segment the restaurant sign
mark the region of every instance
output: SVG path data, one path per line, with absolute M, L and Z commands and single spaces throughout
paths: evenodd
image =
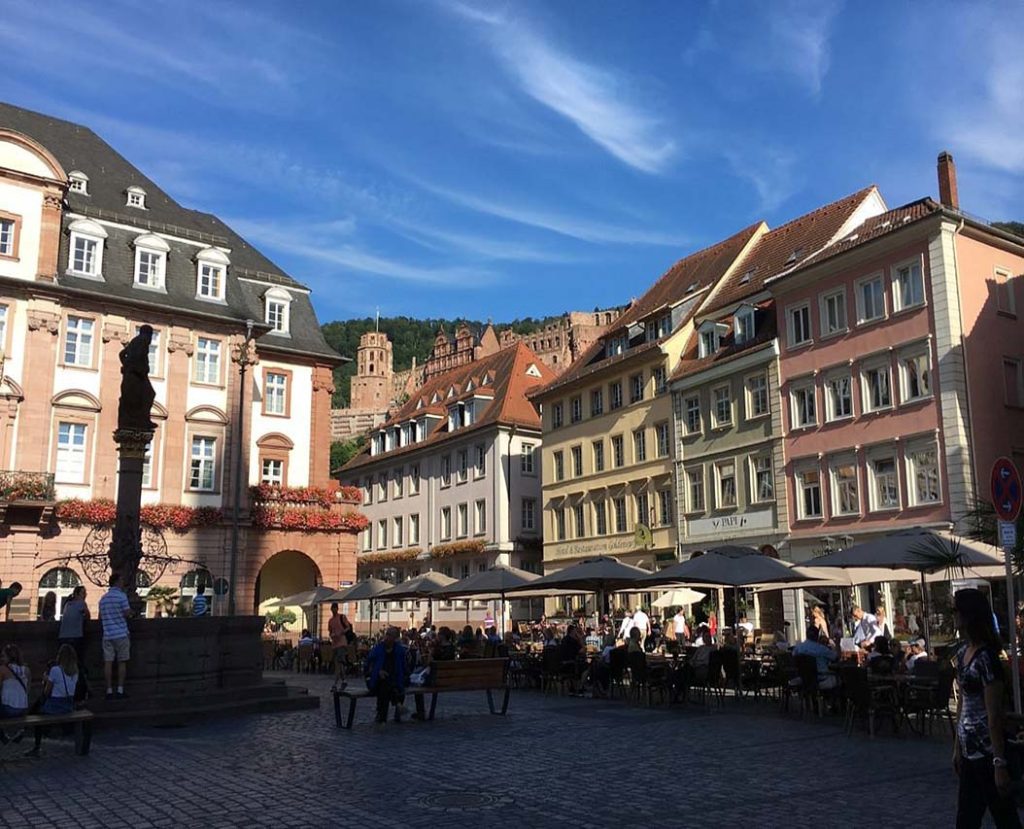
M 593 555 L 613 554 L 628 552 L 637 549 L 635 539 L 631 536 L 603 539 L 591 541 L 563 544 L 545 544 L 545 551 L 549 553 L 551 558 L 569 558 Z
M 689 536 L 711 536 L 724 539 L 760 530 L 775 529 L 774 511 L 770 508 L 729 515 L 716 516 L 708 518 L 689 520 L 687 526 Z

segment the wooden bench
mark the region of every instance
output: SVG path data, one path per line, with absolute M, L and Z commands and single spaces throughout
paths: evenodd
M 431 702 L 425 719 L 431 722 L 434 718 L 438 694 L 465 691 L 485 691 L 491 715 L 506 715 L 510 696 L 510 687 L 507 680 L 507 658 L 494 658 L 489 659 L 467 659 L 434 662 L 434 684 L 427 686 L 407 686 L 405 696 L 431 696 Z M 336 724 L 338 728 L 351 729 L 358 700 L 366 697 L 375 698 L 375 694 L 367 690 L 350 690 L 333 691 Z M 494 690 L 504 690 L 504 695 L 499 709 L 495 703 L 493 695 Z M 349 701 L 347 716 L 342 714 L 342 698 Z
M 78 710 L 68 714 L 58 715 L 37 715 L 33 714 L 14 718 L 0 719 L 0 727 L 6 732 L 16 731 L 20 729 L 34 729 L 34 752 L 38 753 L 46 729 L 53 726 L 68 725 L 73 725 L 75 733 L 75 754 L 82 756 L 87 755 L 90 749 L 92 729 L 93 713 L 86 710 Z

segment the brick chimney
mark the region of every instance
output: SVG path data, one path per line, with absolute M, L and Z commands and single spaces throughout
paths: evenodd
M 955 163 L 951 154 L 946 151 L 939 153 L 937 161 L 939 200 L 945 206 L 955 209 L 959 209 L 959 203 Z

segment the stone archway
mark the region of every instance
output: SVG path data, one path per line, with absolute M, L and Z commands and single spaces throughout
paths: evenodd
M 273 609 L 273 600 L 310 590 L 323 583 L 321 571 L 314 560 L 306 554 L 297 550 L 283 550 L 272 555 L 262 564 L 256 579 L 254 601 L 256 614 L 265 617 L 268 611 Z M 296 621 L 285 626 L 284 631 L 298 632 L 305 627 L 315 628 L 319 617 L 318 608 L 304 608 L 295 606 L 288 608 L 296 615 Z

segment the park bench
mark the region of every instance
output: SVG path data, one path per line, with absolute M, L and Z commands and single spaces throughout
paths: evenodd
M 491 714 L 504 715 L 508 707 L 510 692 L 506 671 L 508 660 L 504 658 L 487 659 L 465 659 L 449 661 L 438 661 L 433 663 L 433 684 L 426 686 L 407 686 L 405 696 L 430 695 L 431 699 L 426 719 L 431 722 L 434 718 L 438 694 L 465 691 L 485 691 Z M 336 723 L 338 728 L 351 729 L 358 700 L 368 697 L 376 698 L 371 691 L 359 689 L 346 689 L 333 692 Z M 504 690 L 504 695 L 499 709 L 495 704 L 493 694 L 494 690 Z M 342 714 L 342 699 L 347 699 L 349 703 L 347 715 Z
M 85 710 L 77 710 L 68 714 L 56 715 L 42 715 L 30 714 L 19 717 L 0 720 L 0 724 L 6 732 L 13 732 L 22 729 L 34 731 L 34 739 L 35 743 L 33 751 L 38 752 L 46 729 L 54 726 L 73 725 L 75 734 L 75 753 L 82 756 L 89 754 L 91 742 L 92 724 L 94 717 L 92 712 Z

